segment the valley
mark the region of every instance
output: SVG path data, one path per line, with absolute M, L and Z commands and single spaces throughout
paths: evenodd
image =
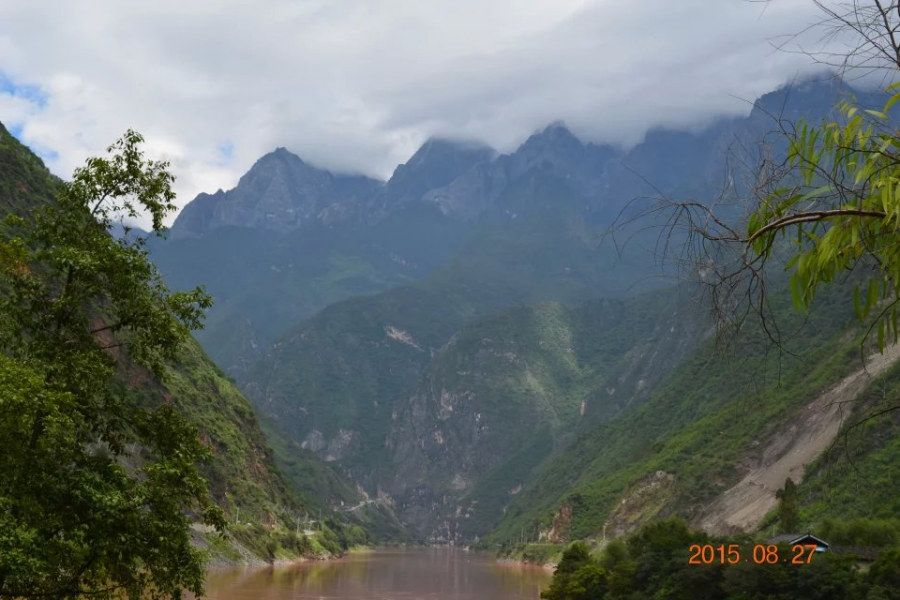
M 614 3 L 596 0 L 419 2 L 392 0 L 56 4 L 0 1 L 0 125 L 0 600 L 224 600 L 328 598 L 346 600 L 900 600 L 900 1 L 787 0 Z
M 771 304 L 785 345 L 773 349 L 767 333 L 752 324 L 732 342 L 721 342 L 701 278 L 661 259 L 653 219 L 630 231 L 626 246 L 610 238 L 609 227 L 640 210 L 630 201 L 648 191 L 632 165 L 641 165 L 673 194 L 697 193 L 711 201 L 718 192 L 710 173 L 727 165 L 721 151 L 730 137 L 763 135 L 765 120 L 754 110 L 747 118 L 722 121 L 699 133 L 656 132 L 630 151 L 582 143 L 560 123 L 542 129 L 509 156 L 459 142 L 430 140 L 386 183 L 317 170 L 283 148 L 261 158 L 234 190 L 198 197 L 183 211 L 166 237 L 149 240 L 148 253 L 173 289 L 201 281 L 216 299 L 198 344 L 192 342 L 178 367 L 163 383 L 134 364 L 121 370 L 121 389 L 142 406 L 172 403 L 190 419 L 213 454 L 203 469 L 213 499 L 232 523 L 227 543 L 202 525 L 192 535 L 223 564 L 335 555 L 357 545 L 424 544 L 471 546 L 537 562 L 551 560 L 568 541 L 628 536 L 646 524 L 675 514 L 708 533 L 727 535 L 769 528 L 778 505 L 776 494 L 788 476 L 800 487 L 805 503 L 804 524 L 821 524 L 821 515 L 862 516 L 841 492 L 822 494 L 826 479 L 840 491 L 857 479 L 832 448 L 850 442 L 860 468 L 894 450 L 895 440 L 883 419 L 865 423 L 884 432 L 873 445 L 840 435 L 852 418 L 878 412 L 871 395 L 896 377 L 895 347 L 860 363 L 862 334 L 843 286 L 827 293 L 812 314 L 800 318 L 780 291 Z M 7 136 L 4 180 L 28 186 L 32 203 L 44 202 L 54 185 L 37 160 Z M 811 84 L 766 95 L 757 106 L 788 105 L 795 111 L 819 109 L 834 90 L 827 85 Z M 669 165 L 672 143 L 688 149 L 676 170 Z M 728 193 L 738 194 L 745 183 L 737 173 L 728 175 Z
M 839 92 L 830 82 L 789 87 L 761 97 L 747 117 L 720 121 L 698 132 L 657 131 L 629 151 L 583 143 L 559 122 L 539 131 L 508 156 L 479 145 L 432 139 L 385 183 L 316 170 L 283 148 L 261 159 L 232 191 L 197 197 L 176 221 L 167 240 L 154 242 L 150 253 L 172 284 L 209 275 L 209 288 L 219 299 L 199 340 L 220 360 L 257 409 L 278 465 L 291 485 L 370 528 L 390 515 L 374 538 L 382 543 L 412 541 L 508 549 L 517 538 L 520 549 L 597 536 L 625 536 L 654 519 L 677 513 L 708 532 L 755 531 L 777 504 L 774 495 L 788 475 L 802 484 L 804 467 L 829 448 L 848 414 L 835 408 L 823 391 L 848 377 L 841 404 L 875 384 L 890 362 L 861 378 L 850 371 L 859 333 L 848 304 L 824 302 L 809 318 L 801 319 L 779 298 L 778 321 L 791 335 L 784 348 L 770 354 L 762 331 L 747 331 L 723 354 L 700 278 L 665 258 L 658 242 L 662 220 L 608 231 L 640 213 L 642 196 L 669 194 L 722 202 L 722 193 L 740 196 L 749 184 L 728 149 L 766 136 L 775 110 L 794 119 L 829 114 Z M 804 405 L 830 412 L 820 428 L 800 429 L 809 439 L 784 457 L 773 442 L 798 431 L 773 429 Z M 861 101 L 876 105 L 877 96 L 861 94 Z M 763 447 L 781 458 L 757 457 Z

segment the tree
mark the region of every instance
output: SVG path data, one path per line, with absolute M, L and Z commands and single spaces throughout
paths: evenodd
M 778 512 L 780 529 L 782 533 L 789 533 L 796 532 L 799 526 L 799 515 L 798 511 L 799 497 L 796 485 L 789 476 L 785 482 L 784 487 L 776 493 L 776 497 L 779 501 Z
M 858 317 L 868 328 L 865 339 L 876 338 L 880 349 L 898 338 L 898 308 L 900 297 L 900 134 L 891 115 L 900 99 L 900 82 L 885 86 L 886 100 L 878 109 L 859 105 L 851 96 L 837 105 L 837 117 L 816 123 L 803 120 L 793 124 L 771 114 L 780 142 L 763 150 L 742 193 L 746 214 L 740 219 L 714 202 L 665 200 L 641 214 L 668 214 L 665 241 L 684 241 L 679 256 L 691 264 L 693 276 L 706 286 L 720 327 L 739 332 L 748 317 L 757 318 L 771 339 L 780 345 L 777 323 L 772 323 L 768 300 L 772 276 L 786 270 L 796 311 L 807 313 L 822 287 L 850 278 Z M 804 52 L 819 62 L 839 69 L 837 75 L 883 68 L 886 78 L 896 77 L 900 68 L 900 4 L 876 1 L 816 2 L 825 17 L 821 25 L 827 39 L 841 38 L 848 50 L 842 55 L 827 50 Z M 730 207 L 740 203 L 734 187 L 723 194 Z M 613 225 L 613 231 L 623 229 L 636 218 Z
M 606 576 L 605 571 L 591 555 L 590 547 L 583 542 L 578 541 L 573 543 L 564 551 L 555 571 L 551 585 L 540 594 L 546 600 L 586 600 L 602 598 L 606 585 Z
M 884 597 L 891 598 L 900 598 L 900 548 L 892 548 L 881 553 L 872 565 L 868 574 L 869 578 L 873 585 L 884 591 Z
M 201 288 L 175 293 L 168 290 L 148 258 L 143 237 L 115 239 L 107 232 L 115 220 L 147 211 L 152 220 L 152 234 L 162 234 L 164 216 L 175 208 L 168 163 L 144 159 L 141 136 L 130 129 L 102 158 L 92 158 L 59 188 L 55 201 L 35 208 L 30 217 L 11 216 L 0 231 L 0 465 L 0 597 L 40 597 L 59 598 L 126 593 L 131 597 L 180 597 L 184 589 L 202 592 L 203 554 L 190 546 L 189 527 L 192 515 L 221 530 L 224 526 L 223 513 L 208 500 L 206 484 L 195 466 L 210 455 L 192 426 L 168 402 L 140 406 L 120 380 L 139 367 L 162 379 L 212 300 Z

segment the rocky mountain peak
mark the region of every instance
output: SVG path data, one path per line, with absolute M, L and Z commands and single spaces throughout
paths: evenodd
M 504 173 L 507 181 L 514 181 L 531 170 L 537 168 L 555 175 L 583 193 L 592 193 L 591 189 L 604 174 L 606 162 L 620 153 L 617 149 L 583 142 L 560 120 L 531 135 L 515 152 L 502 158 L 498 166 Z
M 824 78 L 820 76 L 791 82 L 771 92 L 764 94 L 754 102 L 750 118 L 757 120 L 764 120 L 771 123 L 777 118 L 792 121 L 804 118 L 833 115 L 835 104 L 842 99 L 854 99 L 864 107 L 880 109 L 887 98 L 879 91 L 871 91 L 864 89 L 853 89 L 845 81 L 829 76 Z
M 516 152 L 531 155 L 550 152 L 565 153 L 577 153 L 583 151 L 586 145 L 570 131 L 563 121 L 556 121 L 530 136 Z
M 332 178 L 331 174 L 327 171 L 315 168 L 306 163 L 298 156 L 281 147 L 261 157 L 240 180 L 236 190 L 256 192 L 258 201 L 266 200 L 266 191 L 283 186 L 301 185 L 322 185 Z
M 386 204 L 395 206 L 421 200 L 426 192 L 446 185 L 479 163 L 488 161 L 496 154 L 493 149 L 481 143 L 457 141 L 430 137 L 406 163 L 398 166 L 386 186 Z
M 261 157 L 239 181 L 235 188 L 226 192 L 219 191 L 215 195 L 201 194 L 184 208 L 172 227 L 172 236 L 176 238 L 203 234 L 207 230 L 223 226 L 234 226 L 281 230 L 294 229 L 306 223 L 316 221 L 331 224 L 352 218 L 356 214 L 358 205 L 374 195 L 382 184 L 367 177 L 335 174 L 311 165 L 282 146 Z

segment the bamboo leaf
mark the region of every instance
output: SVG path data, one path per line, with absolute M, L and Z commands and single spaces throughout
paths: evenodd
M 867 317 L 872 307 L 876 306 L 878 299 L 878 280 L 873 280 L 870 285 L 868 289 L 867 299 L 866 304 L 864 309 L 863 318 Z
M 795 309 L 798 313 L 802 311 L 803 307 L 801 299 L 801 295 L 799 279 L 800 278 L 795 275 L 791 277 L 790 284 L 793 304 Z

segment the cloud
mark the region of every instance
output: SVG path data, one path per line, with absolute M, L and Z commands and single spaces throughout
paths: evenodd
M 265 0 L 160 0 L 151 3 L 6 0 L 0 9 L 0 121 L 17 128 L 22 140 L 43 152 L 51 169 L 62 177 L 132 127 L 145 134 L 151 154 L 172 160 L 181 205 L 199 192 L 231 187 L 259 156 L 277 146 L 286 146 L 313 164 L 385 178 L 431 134 L 476 139 L 508 151 L 543 124 L 562 119 L 586 140 L 633 144 L 652 126 L 694 127 L 721 115 L 749 112 L 749 100 L 817 67 L 807 57 L 772 50 L 771 38 L 801 30 L 818 18 L 810 0 L 778 0 L 765 4 L 740 0 L 434 0 Z

